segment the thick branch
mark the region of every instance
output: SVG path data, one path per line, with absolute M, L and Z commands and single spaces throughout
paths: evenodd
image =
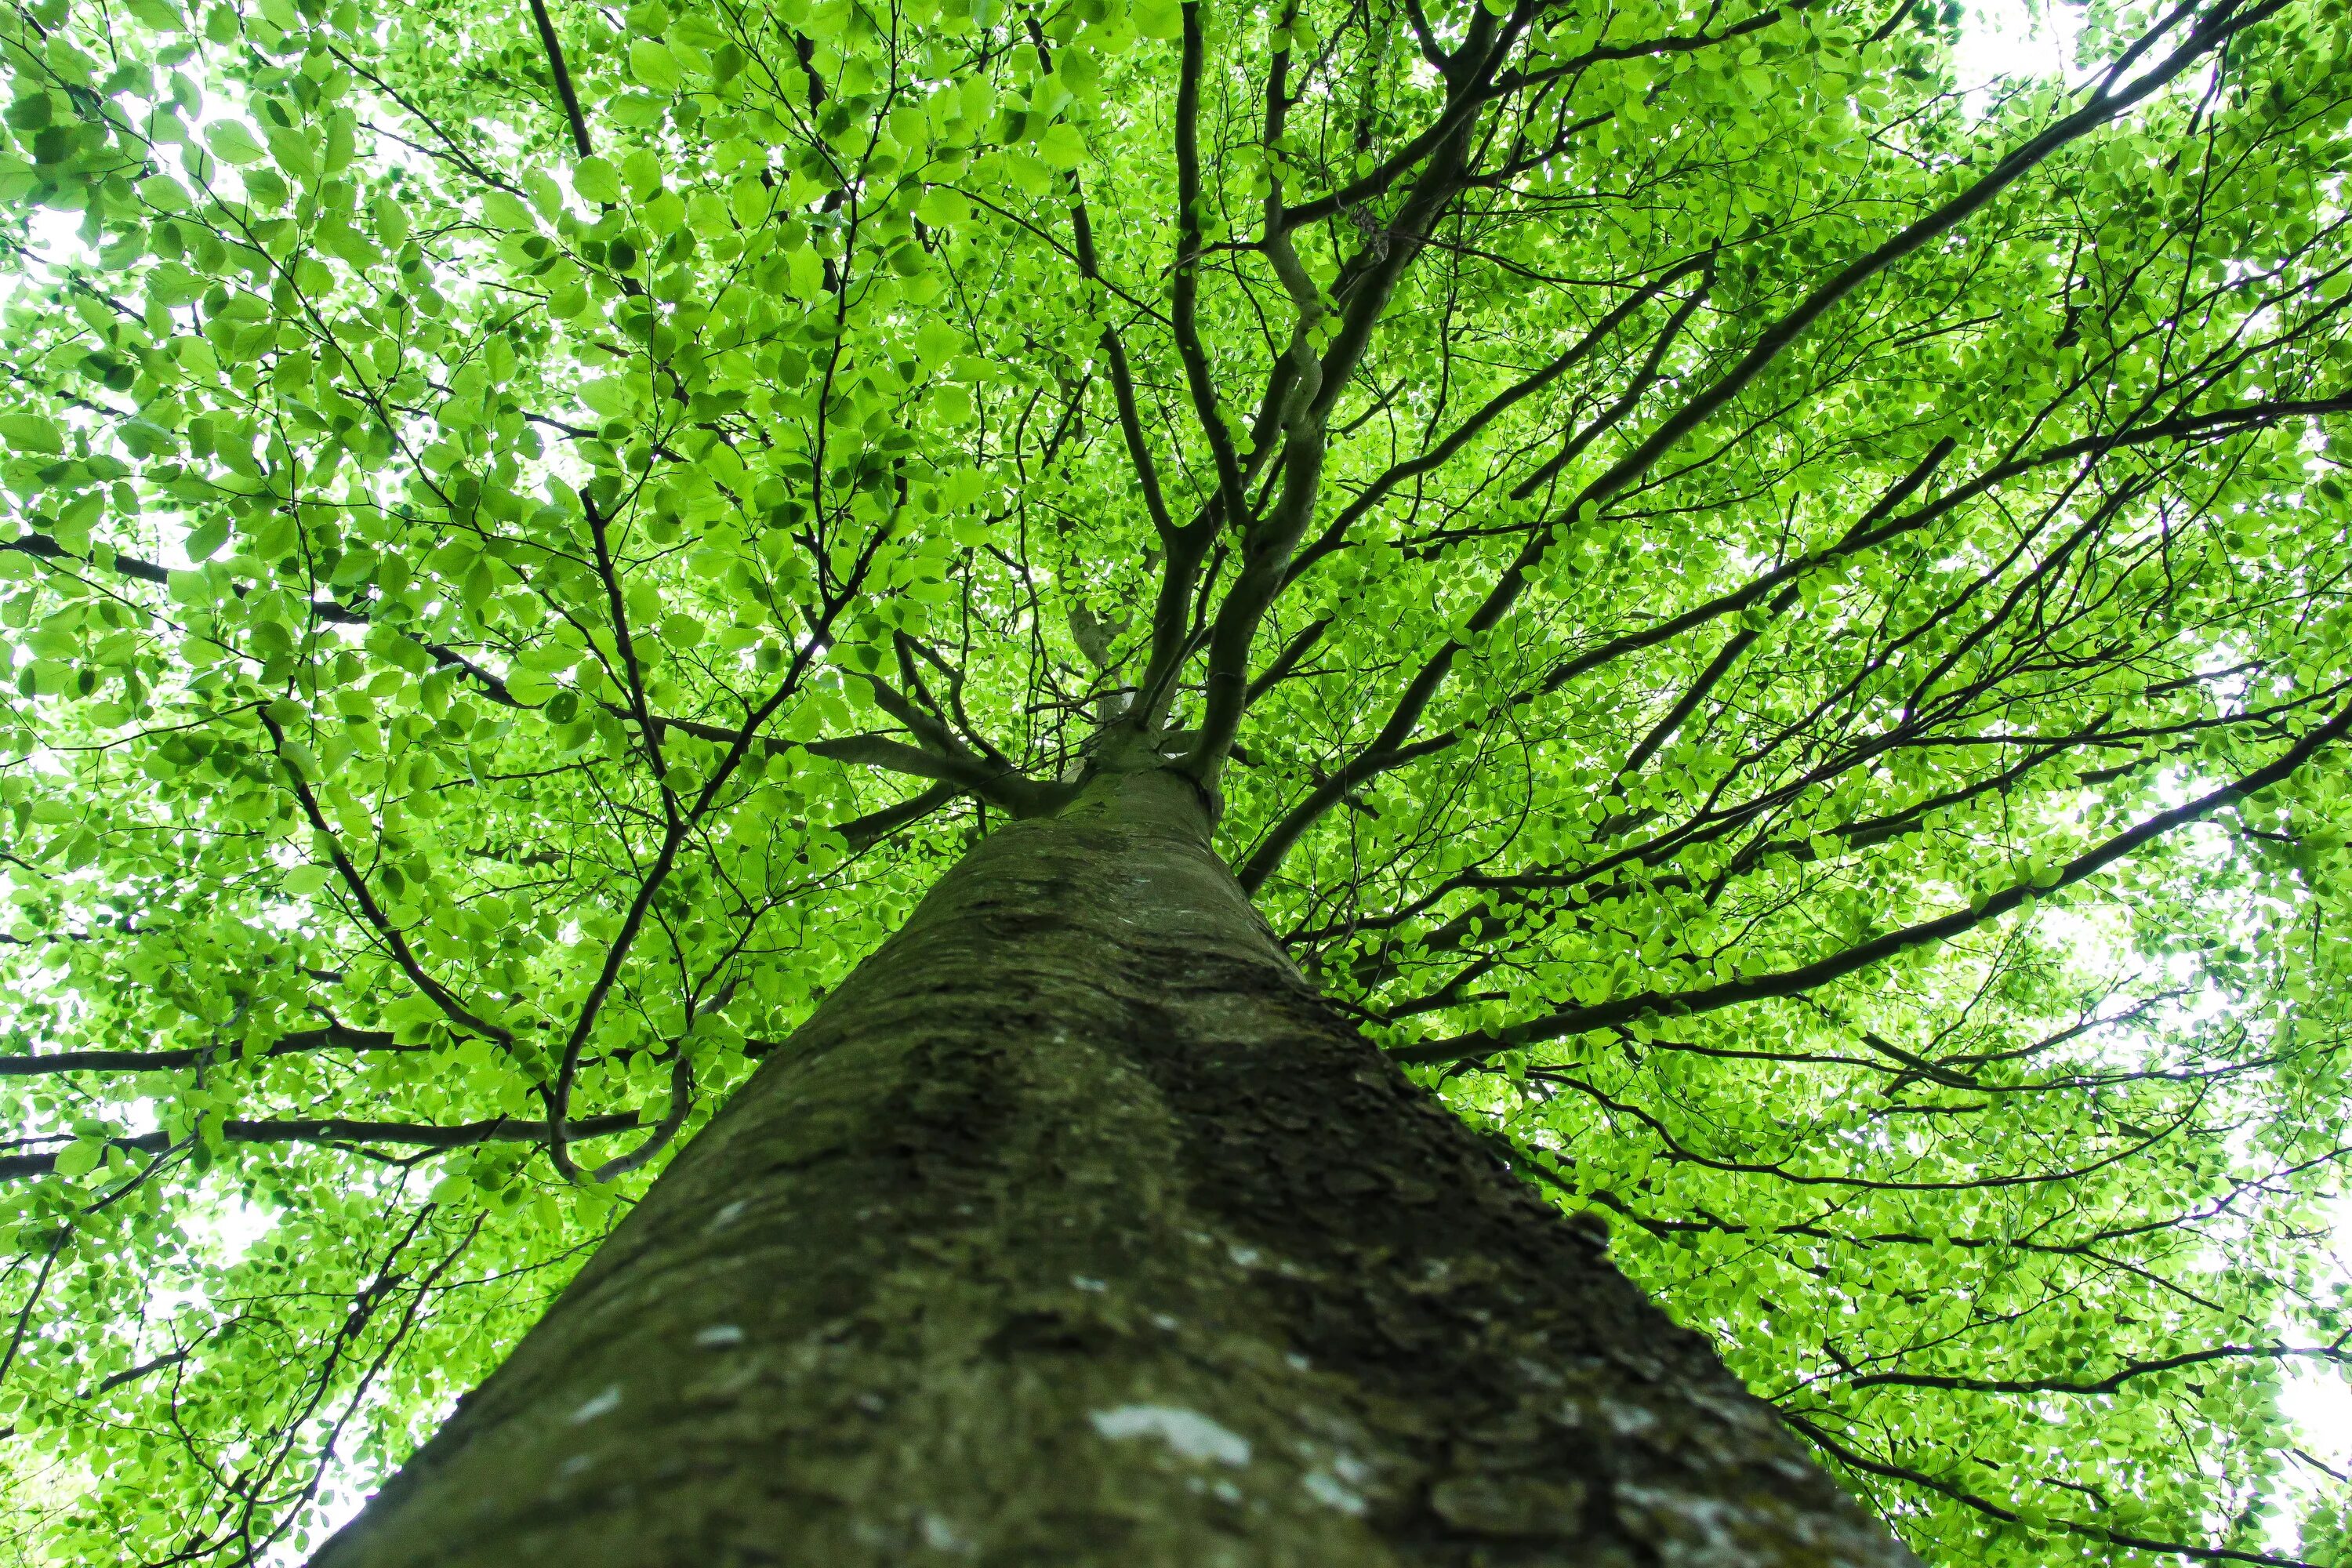
M 210 1062 L 245 1059 L 237 1046 L 226 1045 L 151 1051 L 83 1050 L 0 1057 L 0 1077 L 46 1076 L 71 1072 L 175 1070 Z M 257 1055 L 271 1058 L 336 1048 L 362 1051 L 422 1051 L 425 1047 L 399 1045 L 390 1032 L 357 1029 L 335 1023 L 321 1028 L 294 1032 L 274 1041 Z
M 1986 1516 L 2010 1523 L 2022 1523 L 2021 1513 L 1973 1494 L 1952 1483 L 1916 1469 L 1865 1457 L 1833 1436 L 1803 1415 L 1783 1410 L 1783 1419 L 1843 1465 L 1862 1472 L 1907 1482 L 1932 1490 Z M 2067 1519 L 2037 1519 L 2036 1525 L 2125 1548 L 2187 1558 L 2194 1561 L 2254 1564 L 2261 1568 L 2317 1568 L 2314 1563 L 2273 1554 L 2160 1541 L 2099 1525 Z
M 1566 1009 L 1503 1029 L 1402 1048 L 1393 1054 L 1401 1060 L 1422 1065 L 1472 1063 L 1508 1050 L 1653 1015 L 1689 1016 L 1757 1001 L 1799 995 L 1922 945 L 1944 942 L 2020 909 L 2028 900 L 2073 886 L 2134 853 L 2150 842 L 2289 777 L 2316 752 L 2352 730 L 2352 707 L 2347 707 L 2264 767 L 2180 805 L 2160 812 L 2069 862 L 2045 883 L 2018 883 L 1988 899 L 1984 904 L 1881 935 L 1831 956 L 1789 970 L 1683 993 L 1644 992 L 1593 1005 Z
M 447 1152 L 494 1142 L 543 1143 L 549 1134 L 548 1123 L 503 1118 L 454 1126 L 324 1118 L 259 1121 L 231 1120 L 221 1124 L 220 1134 L 226 1142 L 242 1143 L 381 1144 Z M 0 1182 L 53 1173 L 58 1151 L 0 1157 Z M 622 1112 L 571 1122 L 567 1132 L 573 1138 L 604 1136 L 632 1130 L 642 1122 L 635 1112 Z M 141 1153 L 158 1154 L 173 1146 L 171 1137 L 161 1131 L 108 1139 L 109 1146 Z
M 580 102 L 551 19 L 543 0 L 530 0 L 530 6 L 541 41 L 547 55 L 553 80 L 566 114 L 576 152 L 583 159 L 592 154 L 592 145 Z
M 1442 467 L 1503 414 L 1551 384 L 1580 363 L 1643 307 L 1673 284 L 1706 265 L 1704 258 L 1692 258 L 1669 270 L 1628 297 L 1561 353 L 1537 371 L 1493 396 L 1439 443 L 1415 458 L 1391 466 L 1349 503 L 1307 549 L 1299 552 L 1290 566 L 1287 580 L 1292 582 L 1341 545 L 1349 530 L 1402 483 Z
M 1219 509 L 1226 518 L 1238 519 L 1244 510 L 1243 480 L 1239 462 L 1220 408 L 1212 371 L 1196 324 L 1202 199 L 1199 142 L 1200 97 L 1204 49 L 1197 0 L 1181 5 L 1182 28 L 1180 71 L 1174 110 L 1178 197 L 1178 255 L 1171 282 L 1171 323 L 1199 423 L 1217 468 Z
M 1536 686 L 1515 694 L 1503 707 L 1516 710 L 1601 667 L 1753 606 L 1807 574 L 1918 531 L 2011 479 L 2049 466 L 2168 440 L 2213 439 L 2273 426 L 2285 420 L 2352 412 L 2352 394 L 2324 398 L 2252 405 L 2199 414 L 2178 414 L 2108 435 L 2088 436 L 2005 460 L 1910 512 L 1882 521 L 1885 503 L 1874 506 L 1832 545 L 1791 560 L 1687 610 L 1586 649 L 1555 666 Z M 1401 700 L 1380 736 L 1341 770 L 1360 784 L 1371 776 L 1440 749 L 1391 743 L 1391 733 L 1405 730 L 1406 700 Z M 1279 837 L 1286 850 L 1340 798 L 1318 790 L 1285 818 L 1268 837 Z M 1898 500 L 1915 488 L 1907 478 L 1895 488 Z M 1914 474 L 1942 460 L 1933 450 Z M 1465 726 L 1444 733 L 1458 740 Z M 1451 662 L 1451 647 L 1437 658 Z
M 2021 144 L 1962 192 L 1842 268 L 1765 331 L 1734 365 L 1658 425 L 1650 435 L 1582 489 L 1565 509 L 1569 517 L 1601 505 L 1639 480 L 1660 458 L 1724 407 L 1826 313 L 1874 278 L 1953 229 L 2063 146 L 2106 124 L 2202 59 L 2237 33 L 2277 11 L 2285 0 L 2261 0 L 2252 5 L 2224 4 L 2197 24 L 2175 51 L 2117 92 L 2111 78 L 2084 105 Z M 1371 751 L 1396 751 L 1416 725 L 1468 643 L 1449 639 L 1422 668 L 1399 698 Z M 1465 625 L 1472 639 L 1493 629 L 1513 607 L 1550 542 L 1548 530 L 1530 539 Z M 2134 49 L 2144 49 L 2172 23 L 2159 23 Z
M 1851 1389 L 1881 1386 L 1901 1386 L 1996 1394 L 2055 1394 L 2097 1395 L 2112 1394 L 2134 1379 L 2221 1361 L 2317 1359 L 2341 1364 L 2352 1363 L 2352 1353 L 2339 1347 L 2250 1346 L 2225 1345 L 2146 1361 L 2129 1363 L 2105 1377 L 2091 1380 L 2063 1377 L 2021 1379 L 1998 1379 L 1899 1372 L 1873 1373 L 1838 1381 L 1841 1387 Z

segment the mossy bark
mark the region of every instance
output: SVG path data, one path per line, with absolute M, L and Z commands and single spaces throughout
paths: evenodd
M 1124 1568 L 1365 1564 L 1888 1565 L 1914 1559 L 1843 1496 L 1694 1334 L 1675 1328 L 1606 1263 L 1600 1243 L 1519 1186 L 1474 1134 L 1386 1062 L 1301 980 L 1213 850 L 1191 785 L 1149 773 L 1101 779 L 1058 819 L 1013 824 L 982 841 L 680 1157 L 498 1373 L 314 1562 L 317 1568 L 547 1564 L 571 1568 L 716 1568 L 734 1564 L 1101 1564 Z

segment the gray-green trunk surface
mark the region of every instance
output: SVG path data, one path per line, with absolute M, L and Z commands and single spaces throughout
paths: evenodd
M 1475 1135 L 1385 1061 L 1303 982 L 1208 844 L 1205 815 L 1188 784 L 1148 773 L 1101 779 L 1058 819 L 1012 824 L 983 840 L 673 1164 L 505 1364 L 314 1562 L 317 1568 L 549 1564 L 568 1568 L 1102 1564 L 1108 1568 L 1555 1563 L 1639 1568 L 1911 1564 L 1914 1560 L 1832 1484 L 1695 1334 L 1677 1329 L 1606 1262 L 1601 1243 L 1518 1185 Z

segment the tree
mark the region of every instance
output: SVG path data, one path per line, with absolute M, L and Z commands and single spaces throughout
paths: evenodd
M 2343 738 L 2352 721 L 2345 167 L 2352 66 L 2343 0 L 2200 0 L 2050 13 L 2074 57 L 2061 74 L 1962 81 L 1960 14 L 1916 5 L 898 0 L 632 6 L 41 1 L 7 11 L 5 591 L 8 1017 L 5 1343 L 11 1531 L 24 1560 L 247 1563 L 308 1552 L 499 1363 L 506 1367 L 320 1561 L 953 1561 L 1739 1563 L 1901 1560 L 1826 1472 L 1930 1558 L 1975 1563 L 2339 1561 L 2352 1499 L 2283 1404 L 2352 1343 L 2329 1236 L 2347 1152 Z

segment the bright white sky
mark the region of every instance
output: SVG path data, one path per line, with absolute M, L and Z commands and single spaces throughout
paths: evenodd
M 2079 28 L 2079 8 L 2050 0 L 1982 0 L 1966 6 L 1955 60 L 1960 85 L 1977 98 L 1995 78 L 2067 76 L 2073 74 L 2074 41 Z

